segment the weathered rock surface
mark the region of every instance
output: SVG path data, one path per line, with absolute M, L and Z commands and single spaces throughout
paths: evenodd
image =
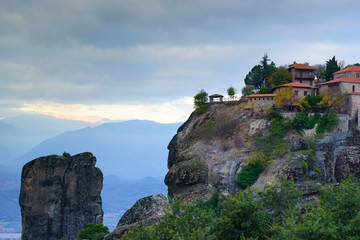
M 245 104 L 239 103 L 235 105 L 218 104 L 210 105 L 207 111 L 201 115 L 192 114 L 189 118 L 180 128 L 169 144 L 168 166 L 169 170 L 165 178 L 165 183 L 168 187 L 168 196 L 180 197 L 185 203 L 197 199 L 208 200 L 217 188 L 224 194 L 234 194 L 240 190 L 234 182 L 237 173 L 248 164 L 253 152 L 259 148 L 257 139 L 269 133 L 268 127 L 269 123 L 265 116 L 267 112 L 249 108 Z M 320 189 L 318 185 L 327 182 L 338 182 L 346 176 L 353 174 L 360 182 L 360 134 L 356 127 L 348 131 L 348 117 L 340 115 L 340 123 L 331 134 L 327 133 L 325 138 L 318 142 L 314 142 L 315 129 L 305 130 L 303 135 L 289 132 L 284 140 L 288 143 L 288 152 L 277 159 L 272 159 L 271 163 L 254 183 L 253 188 L 262 189 L 265 185 L 276 182 L 283 177 L 294 180 L 298 185 L 304 196 L 310 196 Z M 285 117 L 294 117 L 295 113 L 285 114 Z
M 144 226 L 148 226 L 156 224 L 160 217 L 163 215 L 165 207 L 168 205 L 168 200 L 164 195 L 160 194 L 156 194 L 138 200 L 130 209 L 125 212 L 125 213 L 119 221 L 116 229 L 104 237 L 105 240 L 112 239 L 118 239 L 121 235 L 129 230 L 129 228 L 135 224 L 140 224 Z
M 45 239 L 49 240 L 64 239 L 77 239 L 78 232 L 89 223 L 102 223 L 103 219 L 102 202 L 100 194 L 102 189 L 103 177 L 102 173 L 99 168 L 95 168 L 96 158 L 90 153 L 82 153 L 68 158 L 61 156 L 54 155 L 38 158 L 29 162 L 23 167 L 21 179 L 21 190 L 19 200 L 22 218 L 22 240 L 28 240 Z
M 169 144 L 168 166 L 169 170 L 165 178 L 165 183 L 168 187 L 168 192 L 169 196 L 180 196 L 184 202 L 189 202 L 195 199 L 207 200 L 217 188 L 224 194 L 233 194 L 240 189 L 234 183 L 237 172 L 248 159 L 248 148 L 247 139 L 258 133 L 264 134 L 269 121 L 260 118 L 258 113 L 246 108 L 246 104 L 239 103 L 234 105 L 218 104 L 210 105 L 208 111 L 200 116 L 193 113 L 189 118 L 180 128 Z

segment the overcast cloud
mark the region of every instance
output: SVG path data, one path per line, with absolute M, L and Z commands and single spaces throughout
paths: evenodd
M 294 62 L 323 63 L 334 55 L 348 64 L 359 62 L 360 34 L 356 26 L 360 19 L 358 11 L 360 2 L 351 0 L 336 1 L 330 0 L 306 1 L 264 0 L 257 1 L 227 0 L 218 1 L 212 0 L 91 0 L 57 0 L 52 1 L 44 0 L 3 0 L 0 4 L 0 118 L 27 112 L 33 112 L 67 118 L 93 120 L 103 118 L 114 119 L 147 119 L 162 122 L 184 121 L 192 110 L 192 98 L 202 87 L 209 93 L 224 93 L 231 84 L 240 91 L 244 85 L 243 80 L 250 69 L 257 64 L 265 52 L 278 66 Z

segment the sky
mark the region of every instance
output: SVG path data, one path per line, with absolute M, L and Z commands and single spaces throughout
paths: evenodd
M 186 120 L 193 109 L 193 96 L 202 89 L 210 94 L 219 93 L 225 95 L 227 87 L 234 86 L 240 94 L 246 74 L 258 64 L 265 52 L 277 66 L 289 64 L 295 61 L 301 63 L 307 62 L 311 65 L 323 64 L 335 55 L 337 60 L 344 60 L 346 64 L 360 62 L 360 32 L 356 26 L 360 21 L 359 0 L 305 0 L 301 1 L 269 0 L 100 0 L 26 0 L 0 0 L 0 119 L 28 113 L 36 113 L 62 118 L 95 122 L 136 119 L 144 119 L 164 123 L 181 122 Z

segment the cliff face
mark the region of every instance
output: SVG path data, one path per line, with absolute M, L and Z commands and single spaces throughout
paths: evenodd
M 21 179 L 21 190 L 19 200 L 22 218 L 22 239 L 76 239 L 80 229 L 84 228 L 89 223 L 102 223 L 103 219 L 102 203 L 100 194 L 102 188 L 103 176 L 101 170 L 95 167 L 96 159 L 91 153 L 82 153 L 68 158 L 61 156 L 54 155 L 38 158 L 29 162 L 23 167 Z
M 186 201 L 191 201 L 195 199 L 208 199 L 217 188 L 224 194 L 233 194 L 240 190 L 234 182 L 237 173 L 248 164 L 250 155 L 259 148 L 255 143 L 254 139 L 264 136 L 268 133 L 269 122 L 265 117 L 264 112 L 248 107 L 243 103 L 234 105 L 216 104 L 210 105 L 208 110 L 202 115 L 192 114 L 189 118 L 180 128 L 169 144 L 168 171 L 165 180 L 170 196 L 179 196 Z M 252 187 L 260 189 L 266 184 L 278 181 L 282 176 L 291 179 L 297 182 L 304 195 L 310 195 L 318 190 L 320 184 L 327 182 L 338 182 L 350 173 L 360 180 L 360 135 L 356 127 L 347 131 L 337 128 L 333 133 L 327 134 L 325 138 L 315 143 L 315 151 L 309 150 L 306 138 L 293 133 L 288 133 L 284 140 L 288 145 L 288 152 L 277 159 L 272 159 L 271 163 L 259 177 Z M 314 130 L 308 130 L 305 135 L 314 135 Z

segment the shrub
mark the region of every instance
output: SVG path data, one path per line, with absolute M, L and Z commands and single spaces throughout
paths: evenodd
M 202 88 L 194 97 L 194 103 L 195 113 L 200 114 L 204 113 L 207 109 L 208 105 L 207 103 L 208 99 L 208 93 L 206 93 Z
M 64 151 L 62 155 L 62 156 L 66 158 L 70 158 L 72 156 L 70 154 Z
M 247 165 L 238 173 L 237 174 L 237 179 L 236 177 L 235 182 L 241 189 L 245 189 L 253 184 L 257 179 L 259 175 L 263 172 L 264 168 L 259 164 L 253 164 L 251 163 Z
M 236 93 L 236 91 L 234 87 L 232 86 L 230 86 L 227 90 L 228 95 L 232 98 L 233 98 Z
M 78 239 L 93 239 L 94 235 L 96 237 L 100 236 L 97 234 L 100 233 L 104 235 L 104 236 L 109 233 L 109 230 L 107 226 L 105 226 L 101 223 L 96 224 L 92 223 L 90 223 L 86 225 L 86 228 L 80 230 L 79 234 L 78 235 Z

